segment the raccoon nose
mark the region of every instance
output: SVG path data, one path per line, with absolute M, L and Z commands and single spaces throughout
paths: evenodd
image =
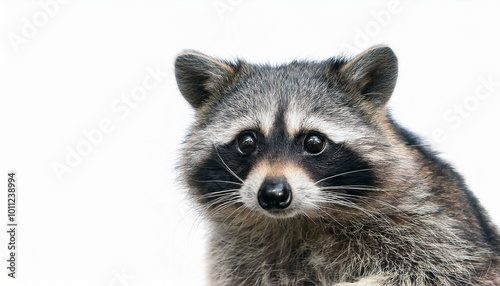
M 290 204 L 292 199 L 292 194 L 291 189 L 285 178 L 267 178 L 262 185 L 258 193 L 258 200 L 259 204 L 262 208 L 267 210 L 275 208 L 279 209 L 283 209 L 287 208 Z

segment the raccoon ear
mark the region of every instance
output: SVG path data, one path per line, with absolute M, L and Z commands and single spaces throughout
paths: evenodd
M 340 84 L 346 91 L 352 95 L 354 100 L 360 102 L 367 102 L 377 108 L 385 105 L 391 96 L 395 87 L 398 73 L 398 60 L 392 49 L 386 46 L 374 46 L 359 55 L 342 66 L 337 71 L 337 78 Z
M 226 91 L 235 83 L 237 76 L 242 70 L 245 64 L 240 61 L 233 63 L 224 62 L 195 51 L 185 51 L 178 55 L 175 61 L 175 75 L 178 86 L 181 93 L 191 106 L 198 110 L 209 98 L 223 94 Z

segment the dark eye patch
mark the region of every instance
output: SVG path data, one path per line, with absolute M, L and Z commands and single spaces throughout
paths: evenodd
M 203 161 L 194 173 L 190 177 L 190 182 L 199 192 L 203 197 L 203 201 L 210 202 L 217 200 L 214 207 L 227 201 L 228 198 L 233 197 L 238 191 L 254 165 L 257 159 L 254 155 L 259 145 L 256 143 L 263 141 L 262 134 L 252 131 L 243 131 L 234 139 L 230 143 L 218 146 L 213 146 L 209 157 Z
M 365 161 L 351 149 L 344 144 L 337 144 L 325 138 L 327 147 L 317 156 L 303 156 L 301 163 L 304 169 L 308 171 L 314 182 L 318 182 L 317 185 L 323 188 L 325 192 L 332 192 L 340 194 L 347 194 L 346 198 L 354 199 L 365 194 L 367 190 L 375 186 L 375 178 L 369 163 Z

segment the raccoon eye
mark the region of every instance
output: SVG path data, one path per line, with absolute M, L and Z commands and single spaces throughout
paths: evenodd
M 238 139 L 238 149 L 240 153 L 244 155 L 248 155 L 253 152 L 256 148 L 257 143 L 254 134 L 250 133 L 243 133 Z
M 321 136 L 314 134 L 313 135 L 309 135 L 305 138 L 304 145 L 305 148 L 307 152 L 313 154 L 317 154 L 324 150 L 325 145 L 325 141 Z

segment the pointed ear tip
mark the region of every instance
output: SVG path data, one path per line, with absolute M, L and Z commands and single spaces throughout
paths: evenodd
M 392 57 L 397 58 L 394 52 L 389 46 L 382 44 L 371 47 L 371 48 L 368 49 L 368 52 L 372 53 L 376 53 L 381 54 Z
M 384 44 L 379 44 L 375 45 L 367 49 L 368 51 L 373 50 L 389 50 L 393 51 L 392 50 L 388 45 Z
M 197 51 L 188 49 L 189 50 L 183 50 L 176 55 L 175 60 L 177 62 L 180 60 L 182 60 L 194 57 L 206 57 L 204 54 Z

